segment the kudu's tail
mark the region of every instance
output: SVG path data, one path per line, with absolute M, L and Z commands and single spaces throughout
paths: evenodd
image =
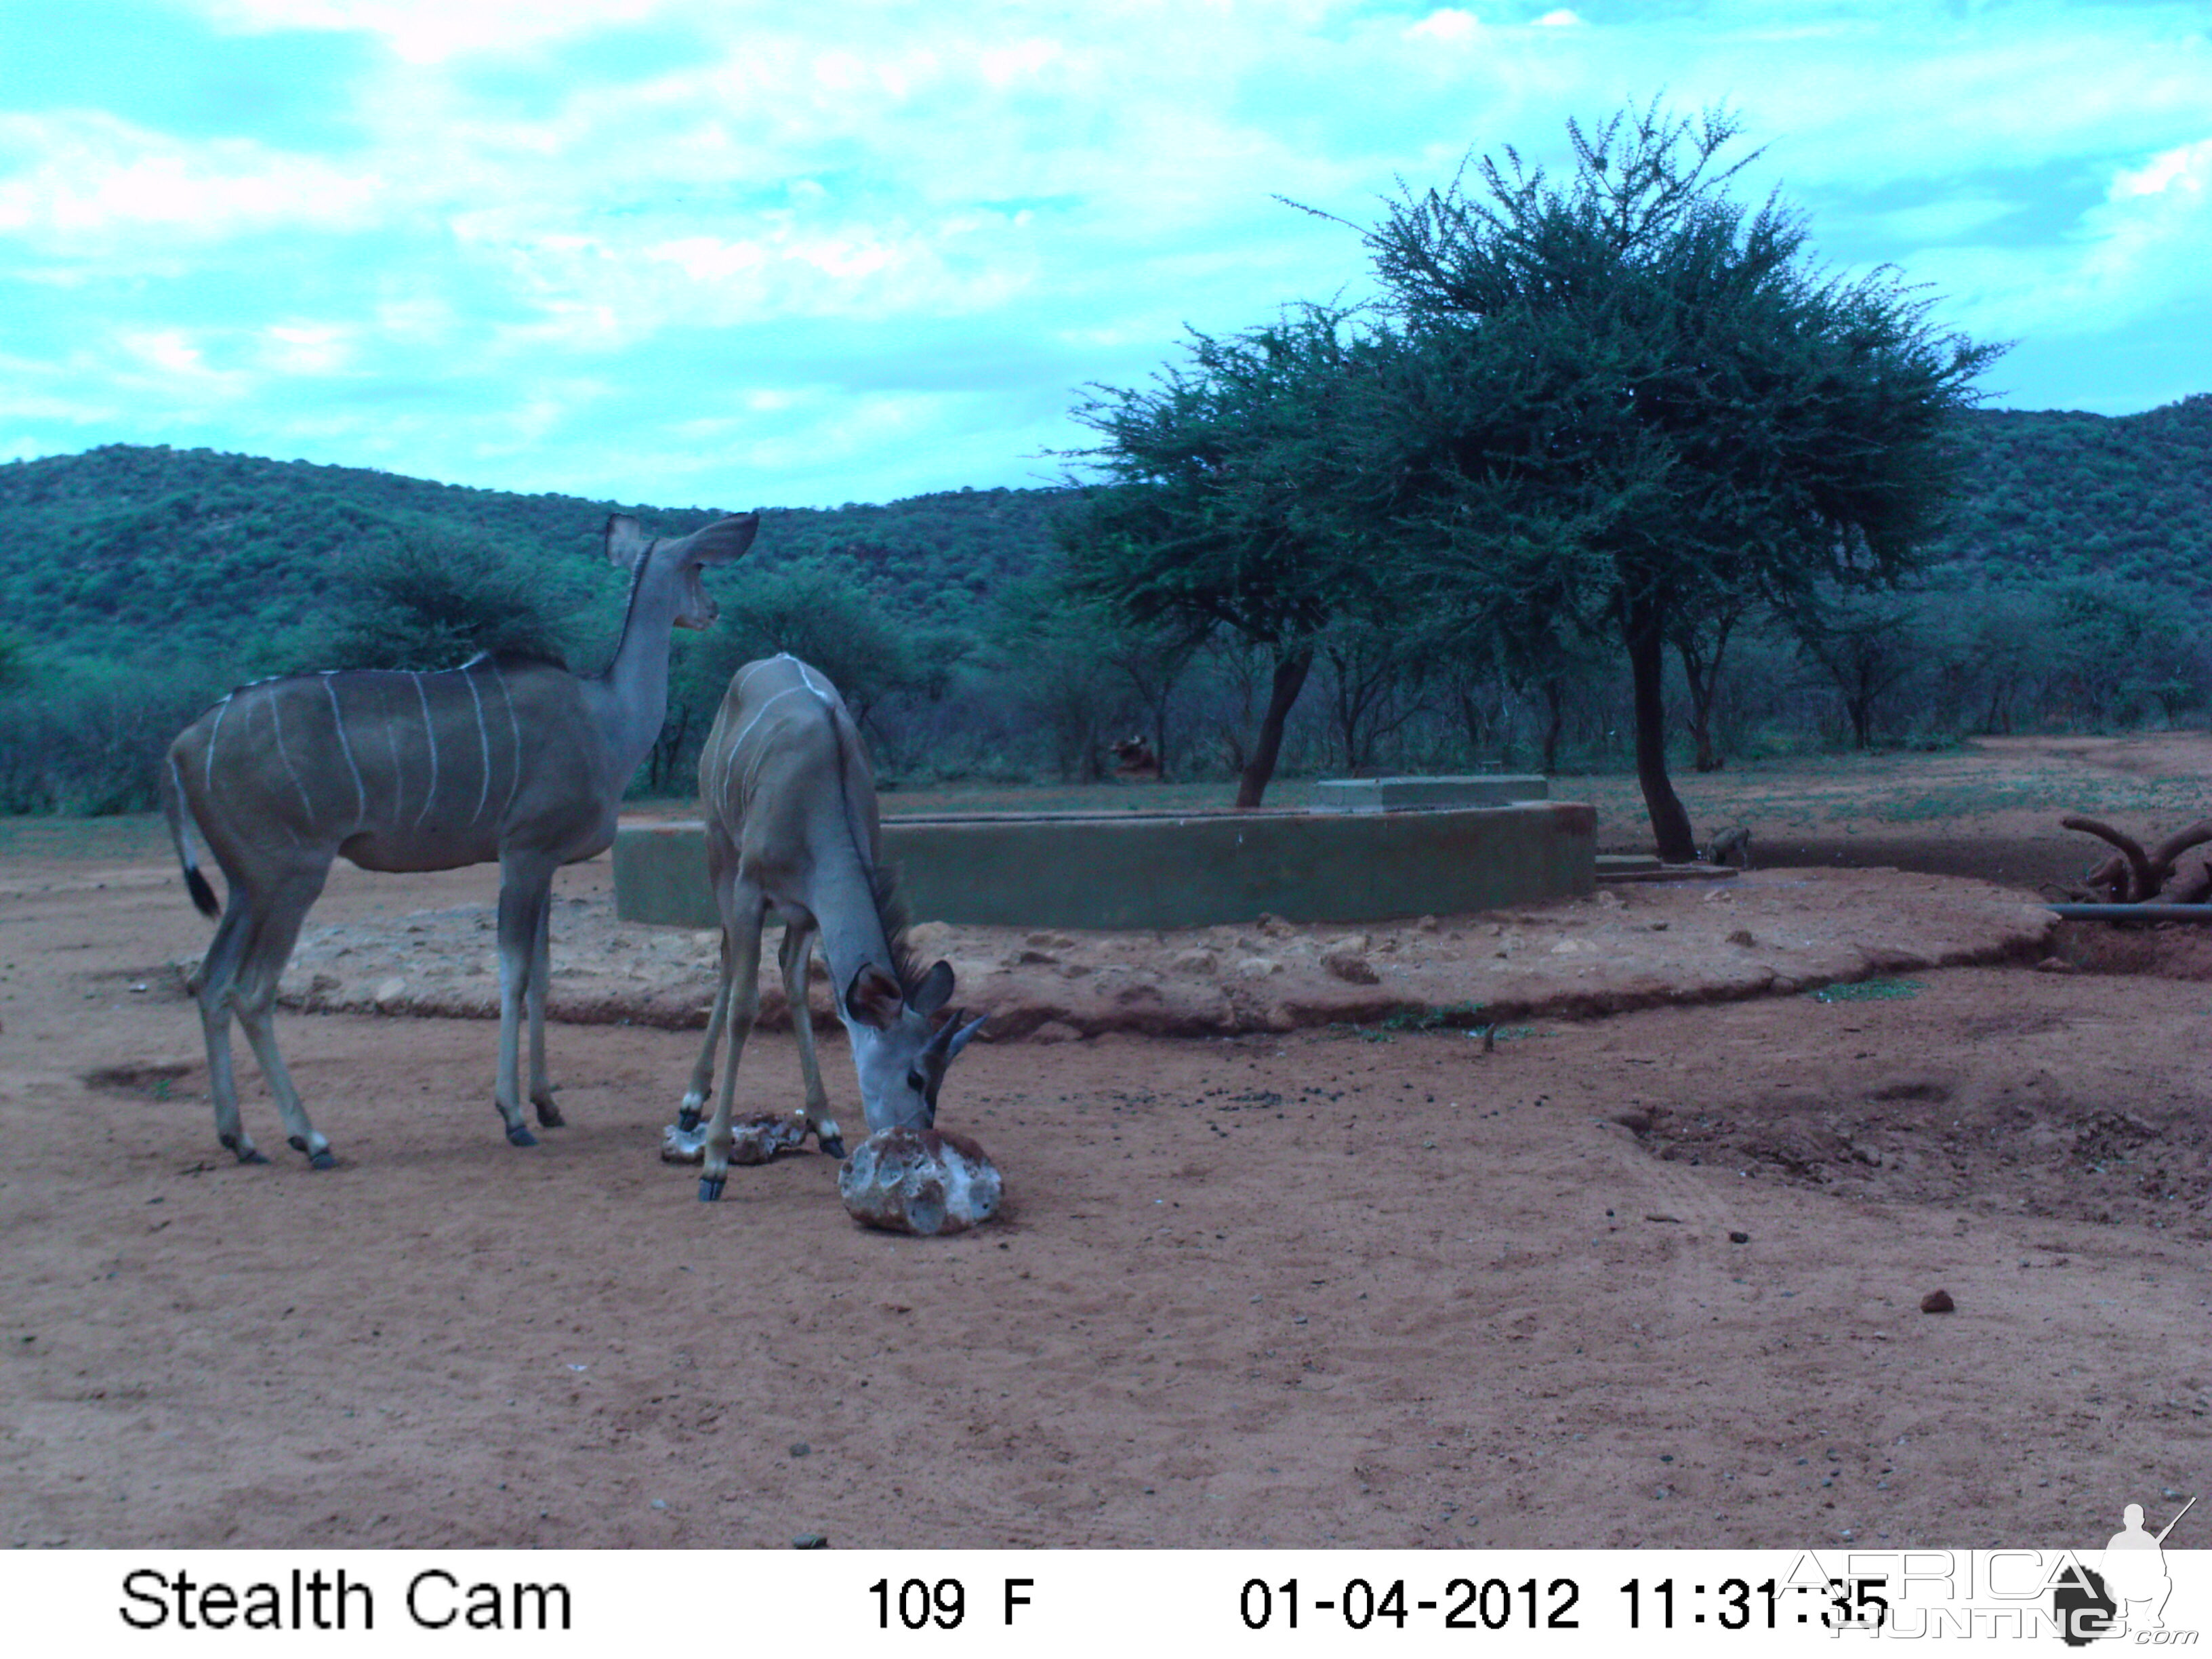
M 195 828 L 173 758 L 170 759 L 161 788 L 163 809 L 189 891 L 198 910 L 210 918 L 219 917 L 222 909 L 212 889 L 198 868 L 187 833 Z

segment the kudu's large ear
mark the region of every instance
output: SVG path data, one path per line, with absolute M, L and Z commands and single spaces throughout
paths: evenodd
M 610 562 L 624 570 L 634 568 L 653 545 L 652 540 L 645 536 L 638 520 L 627 514 L 613 514 L 607 520 L 604 533 L 605 552 Z
M 849 1017 L 878 1032 L 889 1030 L 898 1018 L 904 1003 L 903 994 L 896 978 L 874 963 L 866 963 L 857 971 L 844 996 L 845 1009 Z
M 947 1004 L 954 988 L 954 971 L 947 962 L 939 959 L 927 972 L 908 1001 L 910 1007 L 925 1018 L 933 1015 Z
M 757 513 L 722 518 L 684 538 L 689 556 L 701 563 L 717 563 L 735 560 L 746 552 L 755 539 L 760 524 Z

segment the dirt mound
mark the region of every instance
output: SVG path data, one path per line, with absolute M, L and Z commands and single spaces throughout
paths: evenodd
M 1361 927 L 1294 925 L 1279 920 L 1170 933 L 1067 933 L 922 923 L 911 931 L 915 951 L 953 963 L 961 1004 L 992 1013 L 988 1037 L 1055 1042 L 1113 1032 L 1201 1037 L 1393 1020 L 1462 1025 L 1735 1000 L 1920 969 L 2038 957 L 2045 953 L 2052 920 L 2018 895 L 1983 882 L 1879 870 L 1762 870 L 1732 880 L 1631 884 L 1528 909 Z M 493 910 L 488 902 L 328 924 L 305 936 L 284 980 L 283 1003 L 305 1011 L 493 1017 L 499 1008 Z M 717 973 L 716 934 L 620 925 L 605 891 L 558 901 L 554 917 L 552 1018 L 573 1023 L 703 1027 Z M 771 961 L 763 968 L 762 1024 L 787 1027 L 789 1013 Z M 819 960 L 815 969 L 817 1017 L 834 1028 Z

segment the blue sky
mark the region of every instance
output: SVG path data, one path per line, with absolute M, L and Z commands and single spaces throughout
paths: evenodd
M 0 0 L 0 460 L 151 442 L 361 465 L 486 487 L 729 507 L 885 500 L 929 489 L 1049 482 L 1085 434 L 1066 417 L 1087 383 L 1138 384 L 1176 350 L 1186 323 L 1217 333 L 1267 320 L 1284 302 L 1367 292 L 1358 234 L 1283 205 L 1279 194 L 1366 224 L 1395 184 L 1441 182 L 1470 149 L 1563 160 L 1565 125 L 1663 94 L 1682 113 L 1725 101 L 1765 150 L 1742 193 L 1781 186 L 1824 261 L 1848 274 L 1887 261 L 1929 288 L 1942 325 L 2017 344 L 1984 380 L 1996 404 L 2131 413 L 2212 386 L 2212 13 L 2202 4 L 1878 0 L 1590 0 L 1575 6 L 1112 1 L 933 7 L 848 0 Z

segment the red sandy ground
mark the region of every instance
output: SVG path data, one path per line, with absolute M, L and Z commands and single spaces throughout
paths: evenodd
M 247 1121 L 275 1164 L 241 1169 L 215 1147 L 197 1019 L 173 972 L 207 939 L 166 856 L 0 858 L 0 1541 L 35 1546 L 780 1546 L 813 1532 L 836 1546 L 1703 1546 L 2095 1544 L 2130 1499 L 2164 1514 L 2206 1474 L 2209 1133 L 2202 1044 L 2212 951 L 2201 933 L 2044 930 L 2022 889 L 1767 867 L 1722 900 L 1701 884 L 1420 928 L 1230 931 L 1220 939 L 1043 939 L 944 929 L 969 1000 L 1006 1009 L 1007 1040 L 971 1048 L 947 1083 L 943 1121 L 979 1139 L 1008 1176 L 1005 1219 L 949 1240 L 887 1237 L 849 1222 L 819 1155 L 736 1171 L 719 1206 L 655 1155 L 697 1042 L 674 1024 L 704 980 L 690 934 L 626 946 L 605 915 L 605 863 L 568 872 L 555 951 L 572 1012 L 550 1039 L 568 1123 L 533 1152 L 507 1146 L 489 1101 L 495 1028 L 481 1019 L 288 1012 L 280 1038 L 342 1169 L 318 1176 L 289 1152 L 242 1043 Z M 313 918 L 301 994 L 375 1005 L 392 950 L 459 996 L 495 872 L 373 878 L 341 864 Z M 1973 835 L 1917 820 L 1798 851 L 1808 859 L 1971 872 Z M 796 1097 L 789 1037 L 764 1030 L 746 1056 L 749 1105 Z M 2082 862 L 2046 811 L 2007 832 L 2017 871 Z M 1219 1036 L 1160 1036 L 1150 1008 L 1232 1006 L 1240 987 L 1255 1014 Z M 1918 994 L 1821 1002 L 1800 988 L 1873 969 L 1910 974 Z M 1473 1001 L 1510 1018 L 1493 1048 L 1408 1012 Z M 2124 783 L 2151 762 L 2126 748 L 2039 759 Z M 825 1043 L 832 1097 L 858 1121 L 845 1052 Z M 1361 932 L 1373 986 L 1326 965 Z M 1097 993 L 1112 963 L 1152 998 Z

